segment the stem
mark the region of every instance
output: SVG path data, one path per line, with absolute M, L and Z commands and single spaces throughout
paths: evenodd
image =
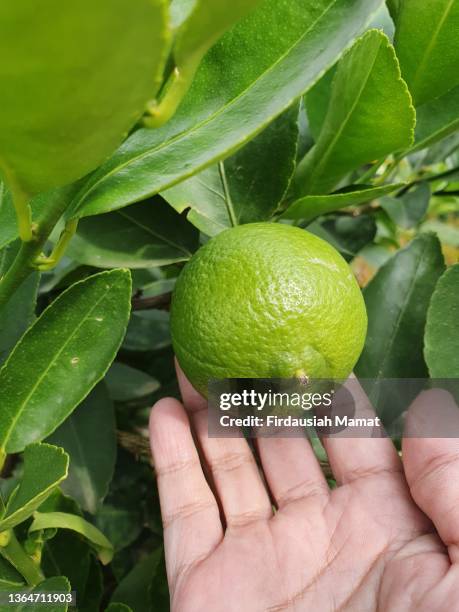
M 34 269 L 34 262 L 39 257 L 46 242 L 51 232 L 68 205 L 69 201 L 69 194 L 67 190 L 61 195 L 52 197 L 47 207 L 34 225 L 33 239 L 23 243 L 14 261 L 3 277 L 0 278 L 0 308 L 6 304 L 16 290 Z
M 45 579 L 40 569 L 36 564 L 25 552 L 15 535 L 13 529 L 9 533 L 9 540 L 7 544 L 0 548 L 0 554 L 15 567 L 18 572 L 22 575 L 30 586 L 35 586 L 43 580 Z
M 150 116 L 144 118 L 144 125 L 149 128 L 158 128 L 167 122 L 175 113 L 177 109 L 191 85 L 198 63 L 191 61 L 185 66 L 180 68 L 175 67 L 166 85 L 164 94 L 158 104 L 156 101 L 146 107 Z
M 33 240 L 34 236 L 32 222 L 32 213 L 30 205 L 31 196 L 25 192 L 23 190 L 17 183 L 13 175 L 4 169 L 4 173 L 10 187 L 13 203 L 15 209 L 18 227 L 18 232 L 20 237 L 23 242 L 29 242 Z
M 34 267 L 41 271 L 51 270 L 62 258 L 72 238 L 76 232 L 78 224 L 78 218 L 68 220 L 60 236 L 58 241 L 49 257 L 40 256 L 35 260 Z

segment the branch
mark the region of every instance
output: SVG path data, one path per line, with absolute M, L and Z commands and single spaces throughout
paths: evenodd
M 131 301 L 132 309 L 134 311 L 155 309 L 162 310 L 169 310 L 170 306 L 172 293 L 168 291 L 167 293 L 152 297 L 148 297 L 134 296 Z

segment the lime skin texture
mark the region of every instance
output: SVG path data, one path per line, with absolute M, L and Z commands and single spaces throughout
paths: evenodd
M 335 249 L 325 241 L 302 229 L 279 223 L 253 223 L 239 226 L 223 231 L 197 251 L 184 268 L 176 284 L 171 305 L 171 329 L 173 346 L 180 366 L 194 387 L 206 397 L 209 378 L 289 378 L 306 376 L 310 378 L 346 378 L 351 372 L 363 348 L 367 326 L 367 315 L 361 291 L 347 263 Z

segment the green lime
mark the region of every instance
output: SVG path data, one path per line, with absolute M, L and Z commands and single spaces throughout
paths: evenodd
M 212 378 L 288 378 L 305 375 L 311 378 L 344 378 L 349 375 L 363 348 L 367 324 L 366 310 L 360 289 L 347 263 L 333 247 L 321 239 L 299 228 L 275 223 L 253 223 L 225 230 L 202 247 L 185 266 L 176 284 L 171 307 L 171 326 L 173 346 L 180 365 L 195 388 L 206 396 L 208 380 Z

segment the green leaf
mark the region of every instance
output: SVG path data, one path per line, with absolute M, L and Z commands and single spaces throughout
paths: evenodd
M 109 539 L 117 552 L 131 545 L 139 536 L 146 523 L 145 512 L 146 503 L 154 488 L 154 483 L 150 466 L 146 464 L 142 464 L 126 451 L 119 449 L 115 474 L 111 484 L 109 494 L 94 519 L 97 526 Z
M 0 364 L 2 364 L 14 346 L 35 318 L 35 310 L 40 274 L 37 272 L 32 272 L 21 284 L 7 303 L 2 307 L 0 307 Z M 7 271 L 17 253 L 19 245 L 15 244 L 11 244 L 0 253 L 0 277 Z
M 123 344 L 124 349 L 132 351 L 148 351 L 157 350 L 170 345 L 169 312 L 155 310 L 140 312 L 134 312 L 131 317 Z
M 399 197 L 384 197 L 381 201 L 381 205 L 395 223 L 402 228 L 407 229 L 414 227 L 420 222 L 427 212 L 431 195 L 429 184 L 426 182 L 422 182 L 418 186 Z
M 109 563 L 113 556 L 113 546 L 100 530 L 80 516 L 61 512 L 43 513 L 37 511 L 34 514 L 34 519 L 29 529 L 29 533 L 43 529 L 50 529 L 54 528 L 61 529 L 69 529 L 78 533 L 85 537 L 95 549 L 101 562 L 105 565 Z
M 166 191 L 162 192 L 162 196 L 180 213 L 191 206 L 187 219 L 206 234 L 212 236 L 227 228 L 240 224 L 266 220 L 272 217 L 279 205 L 287 189 L 294 170 L 298 135 L 297 119 L 298 115 L 298 104 L 295 104 L 251 142 L 225 161 L 211 167 Z
M 7 560 L 0 556 L 0 590 L 8 590 L 9 588 L 20 587 L 24 585 L 24 581 L 23 577 L 19 573 Z
M 184 11 L 187 16 L 179 20 L 180 24 L 176 30 L 173 52 L 175 67 L 168 82 L 165 86 L 165 93 L 158 104 L 153 104 L 150 109 L 152 116 L 151 121 L 147 122 L 152 128 L 163 124 L 173 116 L 182 99 L 189 89 L 199 64 L 206 53 L 227 30 L 259 4 L 261 0 L 196 0 L 189 11 L 189 2 L 185 1 Z M 176 11 L 172 19 L 177 20 Z
M 166 189 L 230 155 L 270 123 L 316 82 L 324 71 L 334 64 L 343 51 L 359 33 L 381 4 L 381 0 L 318 0 L 312 3 L 307 0 L 264 0 L 259 7 L 224 36 L 205 57 L 194 81 L 193 86 L 173 119 L 158 130 L 140 130 L 134 133 L 115 154 L 92 175 L 73 202 L 72 214 L 83 217 L 117 209 Z
M 50 577 L 39 584 L 39 585 L 32 588 L 22 587 L 18 589 L 11 589 L 11 592 L 32 593 L 70 593 L 71 586 L 68 580 L 65 576 Z M 33 607 L 43 612 L 67 612 L 68 608 L 68 603 L 48 603 Z M 7 606 L 8 612 L 30 612 L 32 608 L 30 602 Z
M 12 188 L 31 194 L 74 181 L 95 168 L 118 146 L 159 86 L 168 40 L 166 0 L 81 0 L 69 4 L 56 0 L 44 0 L 32 16 L 29 4 L 6 0 L 0 4 L 0 56 L 9 59 L 0 66 L 0 83 L 2 91 L 0 106 L 0 167 Z
M 310 91 L 306 94 L 305 98 L 307 114 L 310 128 L 315 141 L 317 141 L 319 137 L 326 118 L 330 100 L 330 96 L 333 80 L 335 76 L 338 64 L 335 64 L 332 68 L 328 70 Z
M 195 4 L 196 0 L 171 0 L 169 10 L 170 20 L 171 26 L 173 30 L 177 30 L 182 24 L 189 16 Z
M 89 572 L 84 592 L 80 592 L 78 610 L 78 612 L 99 612 L 101 609 L 101 601 L 104 594 L 104 589 L 102 569 L 100 564 L 97 559 L 91 554 Z
M 375 379 L 390 378 L 422 378 L 427 376 L 427 371 L 423 356 L 423 340 L 427 309 L 436 284 L 444 269 L 444 262 L 439 241 L 433 234 L 422 234 L 417 237 L 404 249 L 395 254 L 388 262 L 381 267 L 376 275 L 363 291 L 369 319 L 368 331 L 365 346 L 355 371 L 359 377 Z
M 135 612 L 143 612 L 147 609 L 151 608 L 153 604 L 151 588 L 156 572 L 160 566 L 161 558 L 163 553 L 161 548 L 158 548 L 137 564 L 120 583 L 115 590 L 112 596 L 111 603 L 123 603 L 129 606 Z
M 88 578 L 90 566 L 90 558 L 91 550 L 87 542 L 80 535 L 68 530 L 58 530 L 54 537 L 46 541 L 44 545 L 42 554 L 41 567 L 46 577 L 64 575 L 69 579 L 72 589 L 78 592 L 78 607 L 80 608 L 81 595 L 84 591 Z
M 421 226 L 420 230 L 423 232 L 432 232 L 436 233 L 441 242 L 452 247 L 459 248 L 459 229 L 451 224 L 443 223 L 441 221 L 433 220 L 429 220 Z
M 414 146 L 412 147 L 411 152 L 417 151 L 425 148 L 453 133 L 459 130 L 459 86 L 452 89 L 441 97 L 430 101 L 417 108 L 417 121 Z
M 358 253 L 358 252 L 375 238 L 376 232 L 376 224 L 373 215 L 359 215 L 355 217 L 354 216 L 331 216 L 315 222 L 308 226 L 308 231 L 324 239 L 335 247 L 347 261 L 351 261 Z
M 105 612 L 134 612 L 131 610 L 133 609 L 128 606 L 124 604 L 120 603 L 111 603 L 105 610 Z
M 459 54 L 459 4 L 454 0 L 421 1 L 417 0 L 399 0 L 400 8 L 398 12 L 395 36 L 395 47 L 401 66 L 402 74 L 408 85 L 416 106 L 421 105 L 442 95 L 459 84 L 459 72 L 457 68 L 457 58 Z
M 107 385 L 111 398 L 115 401 L 121 402 L 143 398 L 150 395 L 158 389 L 160 384 L 157 380 L 144 372 L 120 362 L 113 363 L 104 380 Z
M 80 263 L 97 267 L 127 267 L 134 269 L 166 265 L 179 262 L 187 261 L 198 247 L 199 233 L 180 215 L 173 210 L 159 198 L 154 201 L 142 202 L 112 213 L 80 220 L 77 233 L 72 240 L 66 254 Z
M 425 335 L 424 355 L 432 378 L 459 378 L 459 336 L 458 331 L 459 309 L 459 263 L 446 270 L 439 281 L 432 297 L 427 315 L 427 321 Z
M 77 501 L 84 510 L 94 514 L 108 491 L 109 484 L 113 475 L 116 457 L 116 425 L 113 404 L 103 383 L 100 383 L 78 407 L 47 440 L 51 443 L 63 447 L 70 457 L 70 463 L 68 477 L 62 485 L 62 490 Z
M 67 476 L 69 457 L 62 449 L 48 444 L 33 444 L 26 447 L 24 453 L 24 461 L 23 476 L 17 489 L 11 494 L 0 522 L 0 531 L 5 531 L 26 520 Z
M 176 34 L 173 53 L 178 70 L 187 72 L 190 65 L 197 66 L 205 54 L 227 30 L 254 8 L 261 0 L 196 0 L 191 12 Z
M 378 187 L 373 187 L 362 185 L 354 185 L 342 191 L 327 195 L 310 196 L 306 196 L 293 202 L 281 216 L 281 218 L 310 220 L 318 216 L 344 208 L 352 206 L 357 206 L 376 199 L 393 192 L 403 187 L 405 183 L 397 183 Z
M 116 270 L 95 275 L 72 286 L 58 297 L 42 314 L 19 342 L 0 371 L 0 393 L 3 399 L 0 417 L 0 448 L 8 453 L 21 451 L 28 444 L 48 436 L 84 398 L 103 376 L 112 362 L 124 336 L 130 309 L 131 285 L 129 272 L 122 270 Z
M 394 50 L 387 36 L 378 30 L 370 30 L 356 42 L 339 63 L 333 82 L 327 114 L 316 145 L 300 163 L 293 181 L 293 193 L 297 196 L 326 193 L 335 187 L 343 177 L 353 169 L 411 145 L 415 121 L 415 114 L 407 87 L 402 79 Z

